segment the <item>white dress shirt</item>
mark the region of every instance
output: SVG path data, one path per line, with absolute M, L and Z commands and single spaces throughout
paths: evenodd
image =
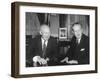
M 80 44 L 80 40 L 82 39 L 78 39 L 78 44 Z
M 43 50 L 44 42 L 45 41 L 45 44 L 47 48 L 48 40 L 46 40 L 46 41 L 42 38 L 41 37 L 42 44 L 42 48 Z

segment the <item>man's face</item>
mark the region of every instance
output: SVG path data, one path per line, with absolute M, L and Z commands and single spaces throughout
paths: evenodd
M 75 36 L 77 39 L 81 39 L 82 32 L 81 25 L 74 25 L 73 28 L 73 32 Z
M 48 40 L 50 36 L 50 29 L 48 27 L 44 26 L 41 30 L 41 34 L 43 39 L 46 40 Z

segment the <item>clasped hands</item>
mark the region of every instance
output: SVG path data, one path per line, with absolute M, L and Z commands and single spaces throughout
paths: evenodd
M 49 58 L 44 59 L 44 58 L 39 57 L 41 56 L 36 56 L 34 57 L 33 58 L 33 62 L 35 63 L 39 63 L 39 65 L 43 66 L 47 66 L 47 62 L 49 61 Z
M 76 60 L 70 60 L 69 62 L 68 57 L 65 58 L 59 62 L 63 63 L 66 62 L 68 64 L 78 64 L 78 61 Z

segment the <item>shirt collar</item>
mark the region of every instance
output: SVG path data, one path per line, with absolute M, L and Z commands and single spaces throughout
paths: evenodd
M 41 37 L 42 45 L 44 44 L 44 40 L 46 45 L 47 47 L 48 41 L 47 39 L 46 41 L 42 38 Z

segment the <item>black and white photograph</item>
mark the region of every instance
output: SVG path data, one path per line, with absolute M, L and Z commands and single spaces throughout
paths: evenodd
M 30 3 L 18 2 L 14 2 L 16 3 L 12 3 L 12 52 L 12 77 L 29 77 L 50 76 L 61 75 L 78 74 L 93 73 L 97 73 L 97 48 L 96 50 L 97 44 L 97 7 L 90 6 L 66 5 L 48 4 Z
M 62 65 L 62 64 L 66 65 L 77 64 L 77 65 L 84 64 L 89 64 L 89 29 L 89 15 L 80 15 L 62 14 L 56 14 L 48 13 L 50 14 L 44 13 L 34 13 L 26 12 L 26 67 L 51 66 Z M 63 41 L 64 39 L 67 41 Z M 67 34 L 68 31 L 68 36 Z M 61 40 L 62 39 L 62 42 Z

